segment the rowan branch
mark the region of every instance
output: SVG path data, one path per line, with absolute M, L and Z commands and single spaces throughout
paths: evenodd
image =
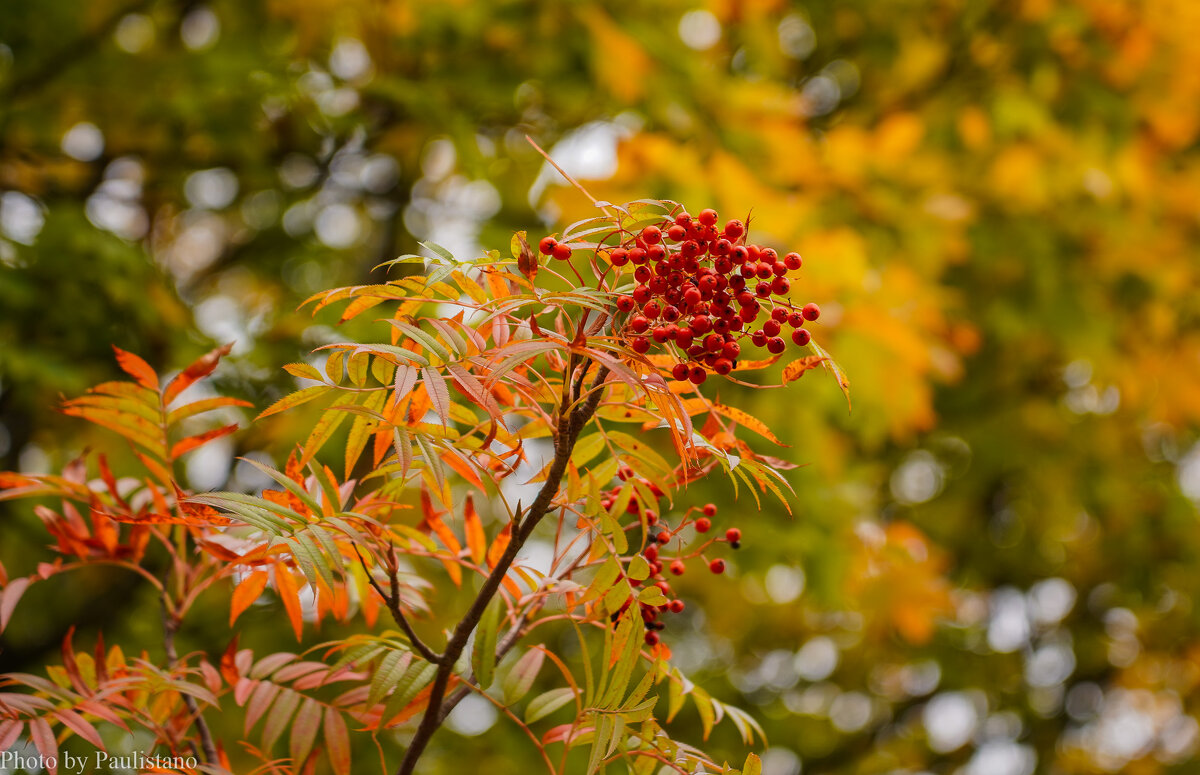
M 366 563 L 357 545 L 354 548 L 369 583 L 385 602 L 393 619 L 403 631 L 419 654 L 430 663 L 441 665 L 444 659 L 443 655 L 435 652 L 422 641 L 410 624 L 400 605 L 399 584 L 393 546 L 389 545 L 389 557 L 388 572 L 390 592 L 386 592 L 374 577 Z
M 443 722 L 441 710 L 454 666 L 487 607 L 497 592 L 512 563 L 540 521 L 552 508 L 580 431 L 597 409 L 603 393 L 601 389 L 609 373 L 603 366 L 597 373 L 586 401 L 572 409 L 566 402 L 560 407 L 554 458 L 542 487 L 531 506 L 526 510 L 506 549 L 487 578 L 469 609 L 455 628 L 447 644 L 432 685 L 429 703 L 396 775 L 412 775 L 418 761 L 430 739 Z
M 201 746 L 206 763 L 215 764 L 220 762 L 211 732 L 194 697 L 189 694 L 181 693 L 185 705 L 200 737 Z M 165 594 L 162 599 L 163 605 L 163 616 L 164 646 L 166 654 L 168 670 L 173 671 L 179 661 L 175 643 L 175 636 L 180 626 L 180 621 L 169 609 L 169 602 Z

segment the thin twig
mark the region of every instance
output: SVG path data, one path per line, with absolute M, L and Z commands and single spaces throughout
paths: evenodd
M 369 583 L 385 602 L 394 620 L 401 628 L 409 639 L 414 648 L 430 663 L 441 665 L 444 657 L 430 649 L 419 637 L 402 611 L 400 604 L 399 585 L 396 566 L 394 559 L 389 565 L 388 570 L 390 593 L 386 592 L 375 579 L 356 544 L 354 548 Z
M 524 137 L 536 151 L 545 158 L 547 162 L 557 170 L 566 180 L 583 194 L 588 199 L 595 205 L 601 209 L 609 218 L 616 218 L 609 210 L 607 206 L 603 205 L 597 200 L 576 180 L 570 175 L 545 151 L 528 135 Z

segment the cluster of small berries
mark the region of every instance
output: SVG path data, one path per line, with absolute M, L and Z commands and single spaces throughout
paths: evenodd
M 643 583 L 657 585 L 669 601 L 661 605 L 639 603 L 641 615 L 646 627 L 646 643 L 652 646 L 659 642 L 658 632 L 666 626 L 658 617 L 668 612 L 679 613 L 684 610 L 684 602 L 675 597 L 664 572 L 681 577 L 686 571 L 688 558 L 702 557 L 703 550 L 712 544 L 722 542 L 720 538 L 710 539 L 700 547 L 690 547 L 687 557 L 680 555 L 670 560 L 661 553 L 684 528 L 692 526 L 697 534 L 708 534 L 712 529 L 712 519 L 718 513 L 715 504 L 707 504 L 698 509 L 691 509 L 674 530 L 661 523 L 657 511 L 642 507 L 635 494 L 626 507 L 626 514 L 643 513 L 646 525 L 650 530 L 650 542 L 641 552 L 649 567 L 649 575 L 645 581 L 629 580 L 635 588 Z M 739 549 L 742 535 L 738 528 L 728 528 L 722 540 L 734 549 Z M 620 494 L 620 486 L 601 494 L 601 506 L 607 510 L 612 508 Z M 726 571 L 726 561 L 720 558 L 706 559 L 708 570 L 715 575 Z M 662 491 L 652 482 L 642 481 L 655 497 L 661 497 Z M 623 481 L 633 475 L 630 469 L 623 466 L 618 475 Z M 636 529 L 640 523 L 629 525 L 629 529 Z M 693 517 L 693 513 L 699 511 L 700 515 Z
M 685 212 L 659 225 L 651 225 L 608 253 L 609 262 L 618 267 L 632 265 L 636 284 L 631 294 L 618 297 L 617 309 L 627 315 L 623 324 L 633 351 L 645 354 L 655 344 L 671 344 L 680 359 L 671 370 L 674 379 L 703 383 L 709 370 L 724 376 L 735 369 L 746 341 L 773 354 L 785 351 L 784 326 L 791 327 L 790 337 L 796 345 L 806 346 L 812 337 L 803 324 L 819 319 L 820 308 L 812 302 L 797 308 L 787 296 L 791 287 L 786 273 L 802 268 L 802 256 L 793 252 L 780 257 L 774 249 L 746 242 L 746 226 L 739 220 L 730 220 L 719 230 L 717 211 L 707 208 L 694 217 Z M 538 245 L 543 254 L 564 260 L 571 258 L 571 247 L 547 237 Z

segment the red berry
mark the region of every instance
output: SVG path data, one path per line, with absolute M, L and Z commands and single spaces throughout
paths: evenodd
M 811 340 L 811 333 L 806 329 L 794 329 L 791 338 L 794 343 L 799 346 L 806 346 Z
M 721 352 L 722 357 L 732 360 L 735 360 L 740 356 L 741 348 L 738 342 L 728 341 L 723 344 Z
M 671 573 L 678 576 L 684 574 L 686 567 L 683 561 L 677 559 L 672 562 L 669 567 Z
M 709 568 L 712 573 L 717 574 L 722 574 L 725 570 L 725 563 L 723 559 L 718 558 L 713 560 L 709 564 Z
M 647 252 L 641 248 L 636 247 L 628 252 L 629 261 L 636 265 L 646 264 L 647 260 Z
M 689 381 L 697 385 L 702 384 L 707 378 L 707 374 L 703 367 L 694 364 L 689 370 Z
M 559 242 L 553 249 L 552 253 L 554 258 L 560 260 L 569 260 L 572 254 L 572 249 L 567 245 Z
M 718 214 L 715 210 L 710 208 L 701 211 L 698 216 L 697 219 L 702 225 L 711 226 L 717 222 Z
M 798 253 L 792 252 L 784 256 L 784 263 L 787 269 L 792 270 L 800 269 L 802 265 L 802 258 Z
M 648 509 L 644 511 L 644 514 L 648 525 L 655 525 L 658 521 L 659 517 L 656 511 Z
M 611 263 L 616 266 L 625 266 L 629 261 L 628 251 L 623 248 L 617 248 L 609 253 L 609 258 Z
M 650 340 L 645 337 L 635 337 L 631 342 L 631 346 L 634 351 L 640 354 L 645 354 L 650 348 Z
M 668 328 L 664 325 L 660 325 L 655 327 L 652 332 L 652 338 L 659 343 L 664 343 L 670 339 Z
M 656 535 L 656 541 L 660 544 L 667 544 L 671 540 L 671 536 L 669 532 L 664 530 L 660 532 Z
M 732 543 L 740 541 L 742 536 L 740 529 L 736 528 L 730 528 L 725 532 L 726 540 Z
M 643 306 L 643 314 L 650 320 L 656 319 L 660 316 L 661 308 L 657 302 L 652 301 Z
M 662 244 L 656 244 L 651 246 L 646 250 L 648 259 L 654 262 L 662 262 L 667 256 L 667 250 Z
M 692 216 L 685 212 L 682 212 L 676 216 L 674 222 L 676 224 L 686 228 L 692 224 Z
M 660 641 L 659 635 L 653 631 L 647 631 L 644 636 L 645 643 L 650 646 L 656 646 Z
M 725 238 L 721 238 L 716 240 L 715 240 L 710 248 L 710 252 L 714 255 L 719 256 L 727 256 L 733 248 L 733 246 L 730 240 Z
M 688 367 L 686 363 L 677 363 L 672 368 L 672 377 L 677 380 L 686 380 L 688 376 Z
M 636 333 L 642 333 L 649 329 L 649 320 L 645 317 L 641 315 L 634 315 L 629 322 L 630 328 Z
M 685 605 L 683 601 L 677 598 L 678 599 L 671 600 L 668 606 L 670 611 L 674 613 L 681 613 L 685 609 Z
M 702 507 L 702 511 L 704 515 L 708 517 L 712 517 L 716 515 L 718 511 L 717 506 L 711 503 L 707 503 Z
M 735 263 L 742 264 L 748 261 L 750 255 L 749 250 L 745 245 L 738 245 L 733 248 L 730 254 Z
M 772 266 L 772 270 L 775 276 L 780 277 L 784 276 L 787 272 L 787 266 L 782 262 L 776 261 Z
M 775 307 L 771 313 L 771 319 L 779 323 L 784 323 L 788 317 L 788 310 L 784 307 Z
M 686 236 L 686 228 L 677 224 L 668 228 L 666 234 L 669 239 L 675 242 L 681 242 Z
M 768 282 L 760 282 L 756 284 L 755 291 L 755 295 L 761 298 L 768 298 L 772 292 L 772 285 Z
M 646 244 L 651 245 L 659 243 L 662 238 L 662 231 L 656 226 L 646 226 L 641 233 L 641 238 Z
M 816 321 L 820 315 L 820 309 L 818 305 L 810 302 L 803 307 L 802 312 L 804 318 L 809 321 Z
M 773 264 L 764 261 L 757 263 L 755 275 L 761 280 L 767 280 L 773 276 Z
M 700 517 L 695 522 L 695 530 L 699 533 L 707 533 L 711 527 L 711 520 L 706 517 Z M 715 507 L 714 512 L 715 514 Z
M 634 309 L 636 303 L 633 297 L 625 295 L 618 297 L 617 304 L 618 310 L 622 312 L 628 312 Z
M 740 220 L 735 219 L 728 221 L 724 228 L 724 234 L 730 241 L 735 241 L 745 233 L 745 226 Z
M 771 289 L 774 294 L 779 295 L 785 295 L 790 289 L 790 282 L 784 277 L 775 277 L 771 284 Z
M 776 354 L 781 354 L 786 348 L 786 343 L 781 337 L 774 337 L 769 339 L 768 338 L 767 347 L 769 353 Z
M 654 562 L 658 557 L 659 550 L 657 544 L 651 544 L 644 549 L 643 554 L 647 561 Z
M 805 322 L 803 314 L 798 311 L 793 311 L 788 315 L 787 319 L 790 326 L 794 328 L 799 328 L 803 326 Z
M 780 324 L 773 319 L 771 319 L 764 322 L 763 327 L 763 331 L 769 337 L 776 337 L 780 332 L 781 328 Z
M 713 365 L 713 370 L 720 375 L 728 375 L 732 370 L 732 364 L 731 360 L 724 358 L 718 358 Z
M 758 330 L 751 333 L 751 340 L 754 345 L 758 347 L 763 347 L 767 344 L 768 338 L 764 332 L 760 330 Z
M 557 240 L 553 237 L 547 236 L 542 239 L 539 243 L 539 251 L 544 255 L 548 256 L 552 254 L 558 244 Z

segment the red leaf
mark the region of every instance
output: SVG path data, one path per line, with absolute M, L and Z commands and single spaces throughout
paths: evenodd
M 170 381 L 165 389 L 163 397 L 163 403 L 168 404 L 185 389 L 200 379 L 211 374 L 223 356 L 229 353 L 234 344 L 230 343 L 211 351 L 192 363 Z
M 93 745 L 103 750 L 104 744 L 96 729 L 78 714 L 68 709 L 62 709 L 54 712 L 54 714 L 62 724 Z
M 228 425 L 182 439 L 171 448 L 170 458 L 176 458 L 212 440 L 232 433 L 238 429 L 238 423 Z
M 150 365 L 137 355 L 119 348 L 114 345 L 113 349 L 119 366 L 128 374 L 134 378 L 137 383 L 151 390 L 158 391 L 159 387 L 158 375 Z
M 307 698 L 297 713 L 292 723 L 289 750 L 294 766 L 306 761 L 320 727 L 322 718 L 322 706 L 315 700 Z
M 238 638 L 235 634 L 235 636 L 221 657 L 220 666 L 220 671 L 227 684 L 235 684 L 241 672 L 236 661 Z
M 62 645 L 62 655 L 63 667 L 74 689 L 81 694 L 89 693 L 78 667 L 77 660 L 73 648 L 72 641 L 75 629 L 73 624 L 66 633 Z
M 55 759 L 55 766 L 47 767 L 52 775 L 57 775 L 57 762 L 58 746 L 53 732 L 49 724 L 42 718 L 34 718 L 29 721 L 30 736 L 39 753 L 47 760 Z
M 348 775 L 351 771 L 351 752 L 346 724 L 340 712 L 331 707 L 326 707 L 325 712 L 324 731 L 327 753 L 332 767 L 336 775 Z
M 230 627 L 239 616 L 254 602 L 259 598 L 268 581 L 268 574 L 264 571 L 255 571 L 248 575 L 237 585 L 232 596 L 230 615 Z
M 13 612 L 22 595 L 31 582 L 31 578 L 23 577 L 10 582 L 0 593 L 0 633 L 5 630 Z
M 7 751 L 11 749 L 23 730 L 23 723 L 15 720 L 0 721 L 0 751 Z

